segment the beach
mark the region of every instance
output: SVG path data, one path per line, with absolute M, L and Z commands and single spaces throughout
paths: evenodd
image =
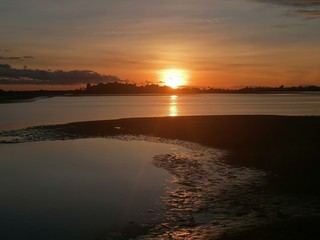
M 214 149 L 219 149 L 226 152 L 221 158 L 222 162 L 231 166 L 245 177 L 247 171 L 251 169 L 265 173 L 263 184 L 254 184 L 249 188 L 241 189 L 241 185 L 224 190 L 225 194 L 215 198 L 205 197 L 207 202 L 206 207 L 208 212 L 223 201 L 228 202 L 226 209 L 231 212 L 233 217 L 243 222 L 258 218 L 260 223 L 256 225 L 251 223 L 246 226 L 229 227 L 225 229 L 218 223 L 219 228 L 209 221 L 212 226 L 206 225 L 204 239 L 312 239 L 320 233 L 316 226 L 320 223 L 319 200 L 320 178 L 318 173 L 319 165 L 319 144 L 318 137 L 320 133 L 320 118 L 313 116 L 280 116 L 258 115 L 222 115 L 219 116 L 162 117 L 91 121 L 33 127 L 22 130 L 10 131 L 3 135 L 10 136 L 18 136 L 14 142 L 53 140 L 112 137 L 129 140 L 137 138 L 147 141 L 156 139 L 160 142 L 173 141 L 177 144 L 187 142 Z M 190 192 L 195 191 L 198 178 L 209 178 L 210 172 L 201 172 L 195 159 L 184 159 L 180 156 L 174 156 L 168 155 L 160 161 L 155 160 L 154 164 L 169 171 L 173 175 L 180 177 L 180 183 L 184 186 L 191 185 Z M 212 194 L 214 186 L 209 184 L 206 188 L 199 190 L 203 196 Z M 228 181 L 232 184 L 238 180 L 231 174 Z M 188 223 L 190 228 L 201 227 L 202 225 Z M 217 229 L 224 229 L 223 233 L 217 234 Z M 173 239 L 184 239 L 178 236 L 181 232 Z M 251 219 L 253 212 L 255 216 Z
M 301 177 L 299 180 L 309 180 L 305 173 L 311 171 L 317 171 L 320 165 L 318 161 L 320 154 L 317 150 L 319 147 L 318 137 L 320 133 L 320 117 L 314 116 L 271 116 L 263 115 L 257 116 L 251 115 L 229 116 L 208 116 L 141 118 L 82 122 L 59 125 L 49 126 L 47 128 L 64 134 L 81 137 L 127 135 L 142 135 L 158 137 L 169 139 L 175 139 L 192 142 L 211 147 L 230 150 L 230 154 L 224 159 L 228 163 L 240 166 L 253 167 L 285 175 L 292 178 Z

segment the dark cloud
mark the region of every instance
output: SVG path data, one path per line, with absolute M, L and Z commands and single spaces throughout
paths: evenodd
M 320 0 L 258 0 L 256 1 L 267 3 L 275 4 L 290 7 L 298 9 L 296 10 L 290 10 L 287 15 L 290 16 L 296 16 L 310 18 L 319 18 L 320 16 Z
M 313 9 L 307 9 L 303 10 L 299 10 L 293 11 L 291 13 L 292 16 L 298 16 L 312 18 L 316 18 L 320 17 L 320 8 L 319 10 Z
M 64 71 L 60 70 L 55 71 L 34 69 L 17 69 L 13 68 L 8 64 L 0 64 L 0 84 L 7 85 L 19 85 L 23 84 L 28 85 L 32 84 L 37 85 L 72 85 L 92 83 L 102 83 L 118 81 L 123 81 L 116 76 L 108 75 L 102 75 L 98 73 L 92 71 L 84 70 Z
M 320 0 L 259 0 L 257 1 L 264 2 L 278 4 L 291 6 L 302 7 L 315 7 L 320 5 Z

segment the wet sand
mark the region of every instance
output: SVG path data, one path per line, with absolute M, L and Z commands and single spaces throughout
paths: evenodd
M 320 168 L 320 143 L 319 139 L 320 133 L 320 117 L 292 116 L 199 116 L 195 117 L 172 117 L 128 119 L 74 123 L 53 127 L 68 134 L 87 136 L 122 135 L 143 135 L 194 142 L 211 147 L 229 150 L 229 154 L 225 156 L 224 160 L 231 165 L 251 167 L 267 171 L 269 180 L 268 184 L 264 186 L 265 190 L 259 189 L 259 191 L 275 192 L 297 196 L 306 195 L 313 195 L 319 202 L 320 190 L 320 177 L 318 173 Z M 320 232 L 317 227 L 320 223 L 320 216 L 301 216 L 291 217 L 279 211 L 278 220 L 255 228 L 244 229 L 238 228 L 233 231 L 227 231 L 219 238 L 227 240 L 236 239 L 314 239 L 319 236 Z
M 234 165 L 252 167 L 273 172 L 278 175 L 284 175 L 292 181 L 297 178 L 301 181 L 310 181 L 309 184 L 319 184 L 319 182 L 314 182 L 313 179 L 320 168 L 320 143 L 319 139 L 320 133 L 320 117 L 314 116 L 269 116 L 263 115 L 259 116 L 247 115 L 249 116 L 234 115 L 232 116 L 207 116 L 173 117 L 140 118 L 82 122 L 51 126 L 50 128 L 68 135 L 87 136 L 143 135 L 152 136 L 170 139 L 175 139 L 197 143 L 206 146 L 223 149 L 230 150 L 230 154 L 225 157 L 225 161 Z M 308 191 L 317 190 L 313 193 L 318 193 L 319 189 L 311 189 L 307 186 L 301 186 L 298 182 L 294 182 L 294 188 L 296 192 L 298 185 L 302 190 L 306 187 Z
M 208 116 L 174 117 L 140 118 L 83 122 L 37 127 L 26 130 L 24 138 L 31 140 L 48 139 L 62 139 L 94 137 L 121 136 L 131 135 L 136 136 L 142 135 L 197 143 L 206 146 L 226 150 L 227 154 L 223 158 L 224 162 L 236 167 L 247 167 L 261 170 L 267 173 L 267 184 L 261 185 L 252 192 L 233 191 L 234 195 L 228 193 L 225 197 L 225 202 L 232 201 L 232 207 L 238 210 L 234 212 L 234 216 L 241 219 L 253 213 L 265 223 L 253 228 L 246 228 L 238 227 L 227 231 L 218 237 L 214 232 L 222 226 L 215 226 L 214 221 L 207 231 L 206 239 L 221 239 L 225 240 L 238 239 L 316 239 L 320 234 L 318 227 L 320 223 L 320 177 L 318 173 L 320 168 L 320 143 L 319 139 L 320 133 L 320 117 L 312 116 L 251 116 Z M 271 202 L 274 209 L 272 214 L 276 216 L 274 221 L 267 221 L 269 202 Z M 162 168 L 174 169 L 165 162 L 155 162 Z M 287 203 L 282 200 L 277 196 L 289 196 L 282 199 L 295 199 Z M 286 204 L 290 207 L 288 212 L 281 210 Z M 210 194 L 210 184 L 204 195 Z M 252 201 L 254 195 L 259 195 L 256 200 Z M 306 201 L 312 197 L 312 204 Z M 183 179 L 190 180 L 189 174 Z M 207 197 L 208 201 L 215 200 Z M 197 192 L 196 187 L 193 192 Z M 305 204 L 302 209 L 301 204 Z

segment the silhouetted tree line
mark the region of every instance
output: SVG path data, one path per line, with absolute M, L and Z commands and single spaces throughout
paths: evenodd
M 279 87 L 247 87 L 235 90 L 225 90 L 226 93 L 272 93 L 291 92 L 305 92 L 303 91 L 309 92 L 316 91 L 320 91 L 320 87 L 318 86 L 297 86 L 285 87 L 282 85 Z
M 76 95 L 105 94 L 188 94 L 223 93 L 230 94 L 234 93 L 243 94 L 261 94 L 276 93 L 299 92 L 315 92 L 320 91 L 320 86 L 299 86 L 285 87 L 282 85 L 279 87 L 247 87 L 239 89 L 204 88 L 188 87 L 183 87 L 175 89 L 167 86 L 161 86 L 154 84 L 150 84 L 138 86 L 139 85 L 124 83 L 115 82 L 111 83 L 101 83 L 94 85 L 89 84 L 83 89 L 56 91 L 49 90 L 29 91 L 5 91 L 0 88 L 0 102 L 10 102 L 19 100 L 30 99 L 38 97 L 49 97 L 70 95 L 72 96 Z
M 232 89 L 210 88 L 182 87 L 182 88 L 173 89 L 167 86 L 160 86 L 155 84 L 151 84 L 139 86 L 135 84 L 132 84 L 115 82 L 113 83 L 100 83 L 96 85 L 87 84 L 86 88 L 80 91 L 81 93 L 90 94 L 147 94 L 151 93 L 160 94 L 184 94 L 207 93 L 257 93 L 290 92 L 313 91 L 320 91 L 320 86 L 301 86 L 285 87 L 282 85 L 279 87 L 247 87 L 239 89 Z
M 112 82 L 114 83 L 100 83 L 96 85 L 87 84 L 86 88 L 80 92 L 90 94 L 141 94 L 158 93 L 162 94 L 171 93 L 173 92 L 173 89 L 167 86 L 161 86 L 153 84 L 143 85 L 144 86 L 139 86 L 135 84 L 131 84 L 125 83 L 125 84 L 117 82 Z

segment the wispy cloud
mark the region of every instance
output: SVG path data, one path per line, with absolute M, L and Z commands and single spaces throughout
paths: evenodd
M 13 68 L 8 64 L 0 64 L 0 84 L 7 85 L 74 85 L 92 83 L 102 83 L 118 81 L 123 81 L 116 76 L 108 75 L 102 75 L 93 71 L 85 70 L 64 71 L 60 70 L 55 71 L 34 69 L 17 69 Z
M 320 16 L 320 8 L 319 10 L 315 9 L 303 9 L 305 10 L 300 10 L 292 11 L 290 15 L 295 16 L 305 17 L 310 18 L 319 18 Z
M 0 52 L 10 52 L 10 50 L 6 49 L 0 49 Z
M 27 59 L 33 59 L 36 57 L 30 56 L 0 56 L 0 60 L 10 60 L 19 61 L 23 61 Z
M 295 8 L 290 10 L 289 10 L 287 15 L 290 16 L 296 16 L 308 18 L 319 18 L 320 16 L 320 0 L 258 0 L 256 1 L 267 3 L 276 4 L 280 5 Z
M 320 4 L 320 0 L 259 0 L 257 1 L 263 2 L 279 4 L 294 6 L 300 7 L 315 6 L 319 6 Z

